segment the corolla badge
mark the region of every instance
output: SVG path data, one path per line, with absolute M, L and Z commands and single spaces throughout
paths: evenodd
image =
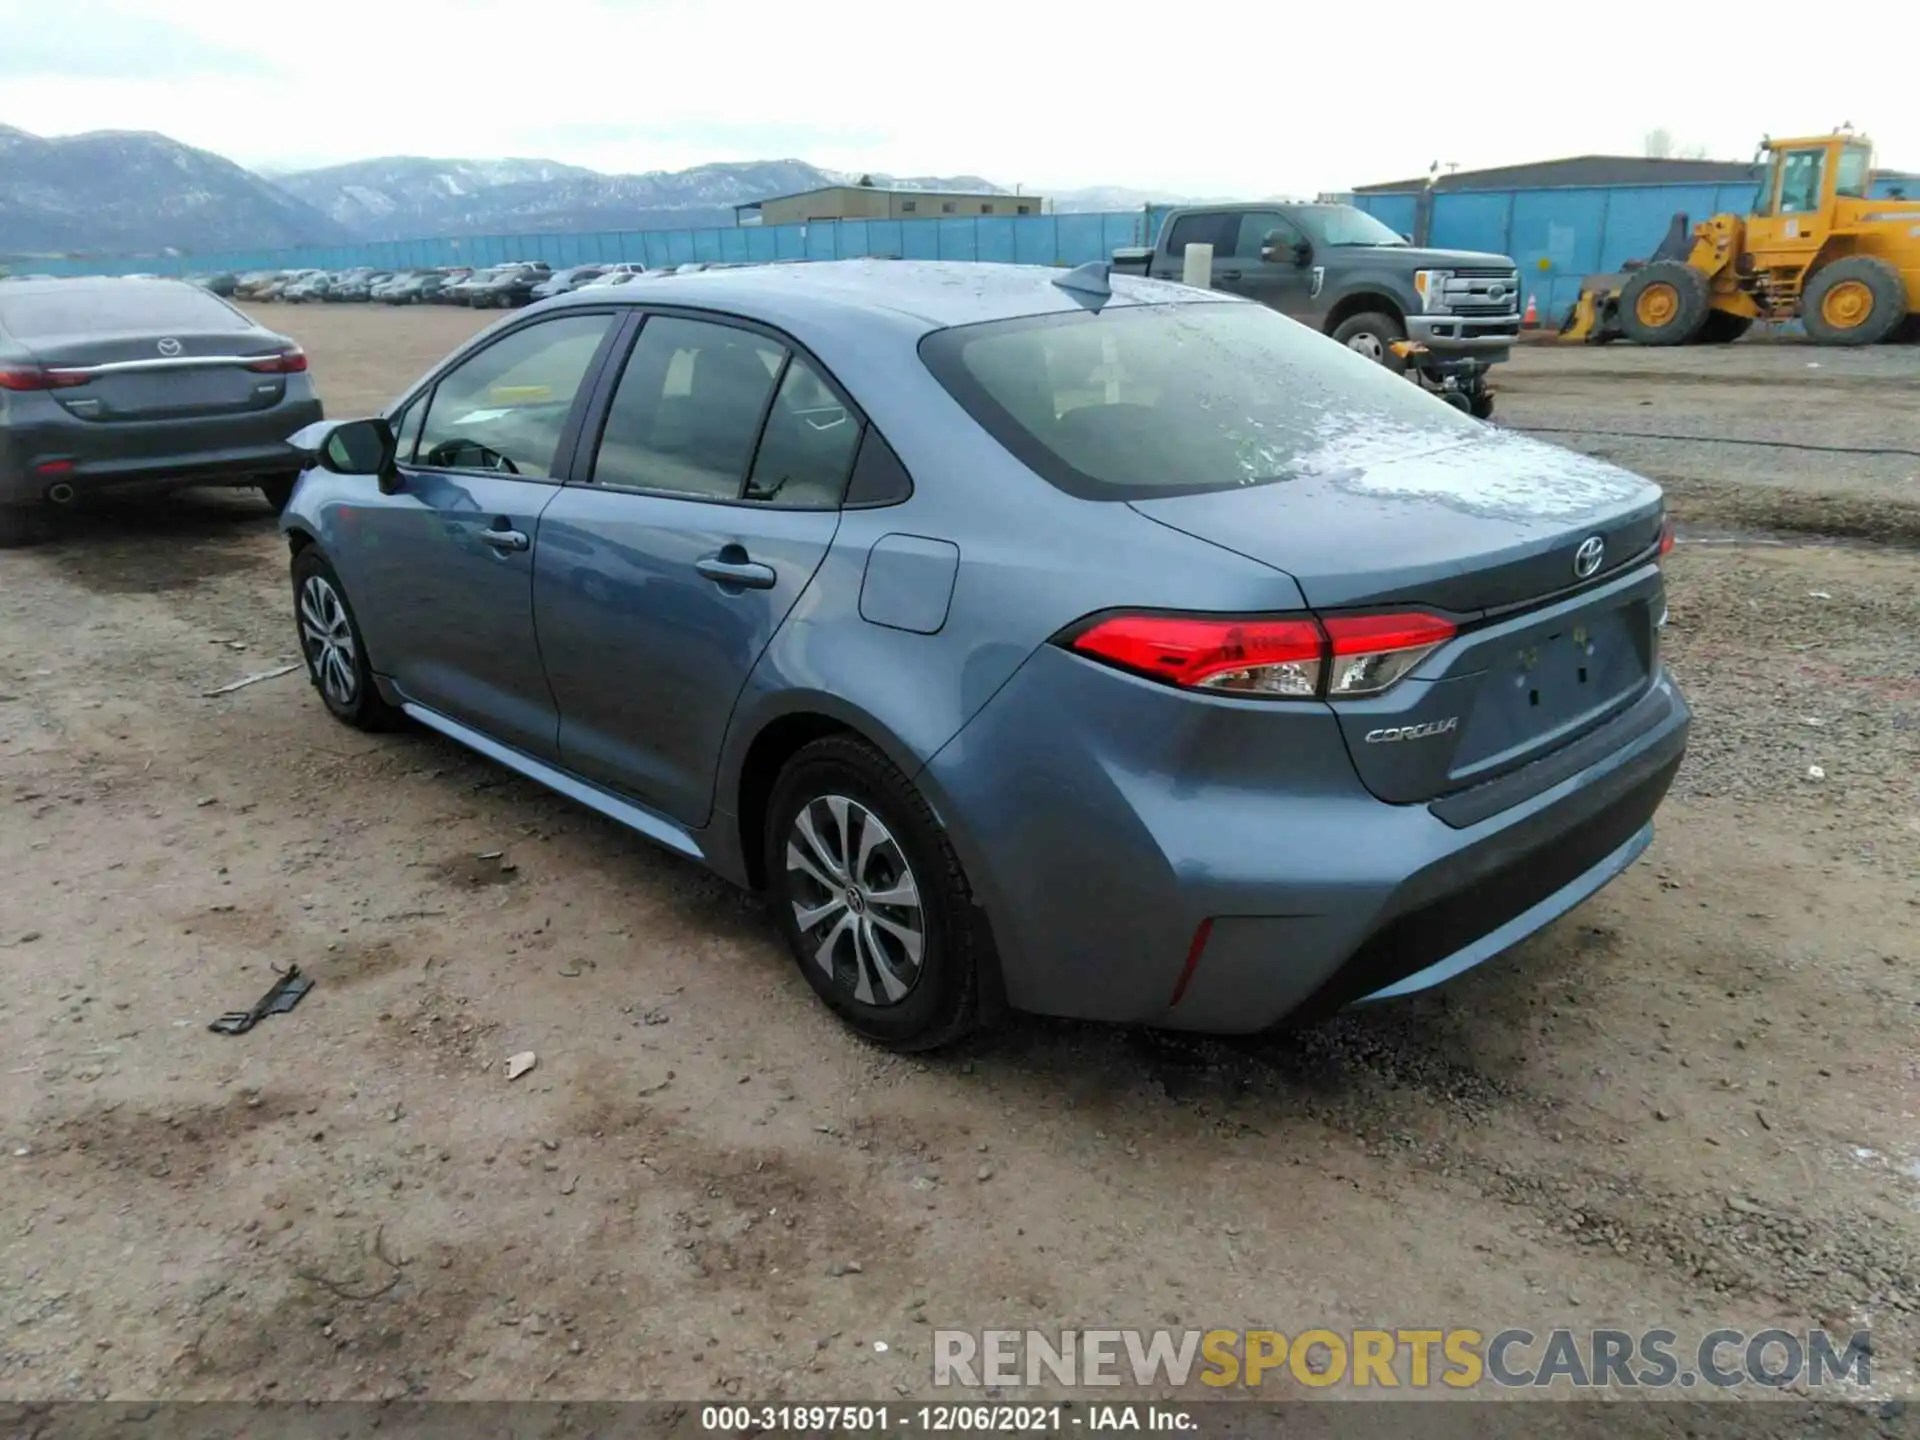
M 171 358 L 179 356 L 182 351 L 182 344 L 177 338 L 168 337 L 157 341 L 157 349 L 160 355 Z
M 1365 742 L 1371 744 L 1397 742 L 1430 738 L 1452 732 L 1457 729 L 1459 717 L 1455 716 L 1438 721 L 1375 729 L 1365 733 Z
M 1592 576 L 1598 571 L 1604 559 L 1605 543 L 1601 536 L 1595 535 L 1584 540 L 1576 551 L 1573 562 L 1575 578 L 1583 580 Z

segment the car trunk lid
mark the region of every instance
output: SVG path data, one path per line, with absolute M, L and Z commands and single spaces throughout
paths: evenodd
M 285 375 L 249 369 L 294 349 L 263 332 L 227 330 L 179 333 L 162 337 L 41 336 L 30 342 L 36 363 L 71 380 L 84 376 L 84 383 L 64 386 L 54 392 L 62 405 L 78 418 L 100 423 L 190 418 L 270 409 L 285 394 Z
M 1423 801 L 1493 778 L 1567 744 L 1643 694 L 1655 671 L 1663 589 L 1654 564 L 1665 512 L 1658 487 L 1615 466 L 1494 429 L 1459 438 L 1385 428 L 1324 444 L 1269 484 L 1130 502 L 1136 511 L 1159 523 L 1286 572 L 1318 613 L 1420 610 L 1451 620 L 1459 632 L 1383 695 L 1333 702 L 1361 778 L 1379 798 L 1399 803 Z

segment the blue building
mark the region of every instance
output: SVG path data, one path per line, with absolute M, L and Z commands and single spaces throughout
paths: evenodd
M 1438 176 L 1430 186 L 1426 177 L 1357 187 L 1352 202 L 1421 244 L 1508 254 L 1518 262 L 1527 294 L 1536 300 L 1542 324 L 1552 324 L 1575 302 L 1584 275 L 1617 271 L 1629 259 L 1645 257 L 1660 243 L 1677 213 L 1696 222 L 1716 213 L 1749 211 L 1753 204 L 1762 168 L 1754 163 L 1602 156 L 1585 156 Z M 1920 199 L 1920 175 L 1877 170 L 1872 194 Z

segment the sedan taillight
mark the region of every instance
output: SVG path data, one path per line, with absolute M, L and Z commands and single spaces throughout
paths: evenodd
M 19 392 L 40 391 L 81 386 L 88 383 L 89 376 L 83 373 L 66 372 L 37 366 L 0 367 L 0 390 Z
M 1108 616 L 1071 635 L 1066 642 L 1076 652 L 1182 688 L 1264 699 L 1341 699 L 1376 695 L 1387 690 L 1457 632 L 1453 622 L 1421 611 L 1374 615 L 1245 619 L 1140 615 Z
M 297 345 L 287 350 L 250 363 L 246 369 L 257 373 L 278 374 L 304 373 L 308 368 L 308 359 L 304 351 Z

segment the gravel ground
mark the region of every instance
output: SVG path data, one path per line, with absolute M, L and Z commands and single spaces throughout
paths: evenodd
M 0 950 L 10 983 L 0 998 L 0 1396 L 53 1398 L 892 1398 L 929 1393 L 931 1327 L 1438 1325 L 1872 1328 L 1876 1395 L 1913 1395 L 1920 1381 L 1920 559 L 1903 543 L 1841 544 L 1807 520 L 1830 506 L 1903 516 L 1916 460 L 1613 438 L 1623 428 L 1891 447 L 1920 437 L 1920 349 L 1851 354 L 1750 344 L 1690 352 L 1529 348 L 1501 377 L 1504 421 L 1608 432 L 1580 438 L 1671 483 L 1690 535 L 1671 561 L 1670 661 L 1699 712 L 1695 744 L 1648 856 L 1576 914 L 1443 991 L 1285 1038 L 1229 1044 L 1023 1020 L 955 1055 L 908 1062 L 864 1048 L 821 1012 L 752 900 L 427 733 L 366 737 L 332 725 L 297 674 L 211 700 L 202 691 L 294 659 L 283 551 L 250 493 L 96 512 L 45 546 L 0 557 Z M 481 320 L 459 311 L 268 310 L 308 348 L 334 414 L 377 405 Z M 288 960 L 319 980 L 301 1007 L 236 1040 L 208 1035 L 205 1021 L 258 995 Z M 531 1048 L 539 1068 L 509 1083 L 503 1057 Z M 1763 512 L 1789 544 L 1741 531 Z

